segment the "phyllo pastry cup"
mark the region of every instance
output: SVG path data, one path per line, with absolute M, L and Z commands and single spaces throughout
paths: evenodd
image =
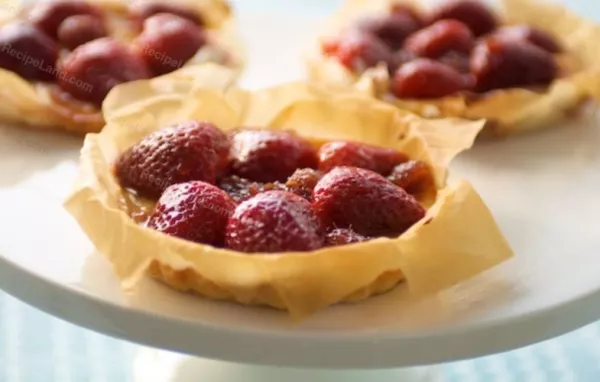
M 470 147 L 485 122 L 453 119 L 426 120 L 369 97 L 334 94 L 328 89 L 300 83 L 294 83 L 252 92 L 229 86 L 228 77 L 221 67 L 206 66 L 194 69 L 196 85 L 176 72 L 164 78 L 127 84 L 114 90 L 105 104 L 106 127 L 98 134 L 88 134 L 82 149 L 79 178 L 65 205 L 97 248 L 112 264 L 125 289 L 133 288 L 146 273 L 177 290 L 194 292 L 211 299 L 230 300 L 249 305 L 264 305 L 289 311 L 293 317 L 304 317 L 330 305 L 342 302 L 355 302 L 389 290 L 405 280 L 413 294 L 433 293 L 478 274 L 510 258 L 512 252 L 485 204 L 469 182 L 463 180 L 451 185 L 446 184 L 448 163 L 460 152 Z M 399 237 L 374 239 L 366 242 L 303 252 L 265 253 L 242 253 L 175 238 L 137 224 L 128 213 L 128 191 L 122 188 L 114 174 L 114 164 L 120 154 L 149 134 L 169 124 L 189 120 L 210 121 L 222 129 L 229 130 L 241 126 L 257 126 L 275 130 L 290 130 L 316 144 L 334 140 L 350 140 L 393 149 L 429 164 L 435 179 L 435 199 L 421 201 L 428 212 L 425 217 Z M 210 86 L 200 86 L 203 78 Z
M 15 65 L 15 59 L 22 61 L 20 67 L 38 68 L 35 77 L 43 77 L 43 80 L 25 78 L 18 73 L 20 69 L 10 71 L 0 64 L 0 83 L 5 90 L 0 93 L 0 120 L 41 129 L 60 130 L 82 134 L 99 131 L 105 124 L 101 112 L 101 99 L 87 100 L 99 89 L 109 88 L 113 80 L 120 83 L 138 79 L 132 72 L 139 68 L 138 59 L 115 57 L 114 64 L 93 58 L 99 51 L 106 50 L 121 52 L 125 50 L 140 51 L 140 55 L 151 57 L 155 65 L 163 70 L 170 65 L 174 68 L 192 66 L 210 62 L 226 66 L 239 76 L 245 64 L 245 51 L 237 30 L 231 8 L 226 0 L 144 0 L 135 2 L 120 0 L 84 0 L 86 4 L 80 7 L 92 6 L 101 11 L 101 19 L 108 37 L 93 39 L 87 44 L 101 43 L 85 52 L 93 69 L 76 72 L 65 70 L 66 62 L 73 52 L 80 51 L 81 46 L 74 48 L 66 46 L 59 37 L 37 32 L 32 36 L 36 16 L 39 23 L 41 11 L 32 17 L 31 10 L 44 4 L 23 5 L 17 8 L 17 3 L 0 19 L 0 28 L 10 24 L 20 24 L 21 35 L 24 42 L 4 43 L 0 40 L 3 50 L 3 59 L 11 60 L 8 66 Z M 158 43 L 157 48 L 149 45 L 136 44 L 136 38 L 147 28 L 159 28 L 167 35 L 174 29 L 182 30 L 181 25 L 168 28 L 169 16 L 180 16 L 173 13 L 165 14 L 164 7 L 176 7 L 191 13 L 200 20 L 204 41 L 199 49 L 184 47 L 183 41 L 173 43 L 178 37 L 171 34 L 162 41 L 150 32 L 144 41 Z M 80 18 L 70 30 L 82 29 L 81 37 L 71 31 L 68 37 L 74 40 L 87 38 L 83 33 L 91 33 L 88 19 Z M 25 39 L 33 39 L 34 46 L 55 43 L 51 46 L 58 47 L 58 61 L 48 60 L 47 48 L 35 48 Z M 185 58 L 177 57 L 160 49 L 187 49 Z M 121 77 L 117 80 L 104 73 L 122 64 L 126 66 L 114 76 Z M 165 74 L 149 67 L 141 78 L 155 77 Z M 145 27 L 144 22 L 145 18 L 159 14 L 162 18 Z M 91 76 L 95 71 L 99 77 L 104 76 L 104 80 L 89 81 L 81 76 Z M 79 96 L 73 95 L 59 86 L 59 82 L 68 84 Z M 142 8 L 144 3 L 159 4 L 158 8 Z M 120 49 L 112 45 L 113 40 L 122 44 Z M 190 20 L 185 19 L 189 33 Z M 18 41 L 13 37 L 5 37 L 11 41 Z M 69 17 L 62 25 L 74 17 Z M 59 17 L 56 11 L 53 17 Z M 79 52 L 79 58 L 85 54 Z M 109 43 L 101 42 L 110 39 Z
M 389 65 L 382 63 L 364 70 L 352 71 L 324 51 L 324 44 L 344 31 L 355 21 L 363 17 L 387 14 L 394 7 L 408 6 L 426 15 L 432 8 L 417 0 L 347 0 L 333 17 L 326 22 L 318 42 L 308 55 L 307 62 L 309 77 L 314 81 L 345 86 L 351 86 L 377 98 L 383 99 L 403 109 L 412 111 L 428 118 L 457 117 L 475 120 L 484 118 L 488 121 L 484 133 L 494 136 L 500 136 L 547 127 L 574 116 L 588 100 L 597 100 L 600 95 L 600 48 L 594 39 L 600 32 L 600 26 L 573 13 L 564 7 L 539 0 L 501 0 L 499 8 L 493 8 L 499 21 L 499 27 L 525 25 L 545 32 L 556 38 L 563 50 L 554 54 L 559 75 L 546 86 L 520 87 L 509 87 L 474 93 L 469 91 L 437 98 L 432 97 L 428 99 L 392 96 L 390 88 L 393 75 L 389 70 Z M 435 4 L 454 1 L 445 0 Z

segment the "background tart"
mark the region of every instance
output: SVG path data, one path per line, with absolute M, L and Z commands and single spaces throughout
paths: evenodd
M 594 36 L 600 33 L 600 26 L 570 12 L 565 7 L 534 0 L 502 0 L 500 8 L 494 9 L 500 26 L 527 25 L 549 33 L 558 39 L 564 50 L 554 55 L 562 73 L 547 86 L 531 88 L 505 88 L 482 93 L 458 92 L 454 95 L 438 98 L 422 99 L 393 97 L 389 95 L 391 76 L 385 63 L 357 72 L 349 70 L 336 59 L 323 53 L 323 43 L 336 36 L 360 17 L 389 13 L 392 6 L 400 7 L 407 5 L 426 14 L 429 8 L 415 0 L 348 0 L 326 24 L 316 47 L 309 54 L 307 61 L 309 77 L 314 81 L 342 86 L 351 86 L 365 93 L 385 100 L 403 109 L 409 110 L 429 118 L 448 116 L 472 119 L 487 119 L 486 133 L 499 136 L 548 127 L 572 116 L 588 100 L 598 98 L 600 86 L 600 49 L 594 41 Z M 442 5 L 453 0 L 435 2 Z
M 265 305 L 287 310 L 295 317 L 303 317 L 332 304 L 345 301 L 356 301 L 390 289 L 404 279 L 416 294 L 435 292 L 481 272 L 511 257 L 512 252 L 484 203 L 469 183 L 463 180 L 451 186 L 446 184 L 448 162 L 456 155 L 470 146 L 484 123 L 452 119 L 429 121 L 368 97 L 331 93 L 327 88 L 295 83 L 254 92 L 231 87 L 223 68 L 204 66 L 195 69 L 194 79 L 211 81 L 211 89 L 187 82 L 176 72 L 161 78 L 127 84 L 111 93 L 104 106 L 107 125 L 100 134 L 88 134 L 82 151 L 79 178 L 65 205 L 100 252 L 109 259 L 125 288 L 132 288 L 147 272 L 177 290 L 191 291 L 210 298 L 231 300 L 244 304 Z M 114 162 L 119 155 L 148 134 L 170 124 L 191 119 L 209 121 L 225 130 L 241 126 L 263 126 L 269 129 L 292 130 L 301 136 L 313 141 L 350 140 L 395 149 L 429 164 L 436 180 L 437 196 L 428 210 L 427 216 L 398 238 L 382 238 L 366 242 L 308 252 L 289 252 L 251 255 L 213 247 L 175 238 L 142 226 L 131 218 L 123 202 L 127 192 L 120 185 L 114 174 Z M 215 79 L 224 78 L 220 88 Z
M 85 68 L 70 67 L 66 70 L 70 56 L 85 44 L 67 49 L 68 44 L 79 44 L 78 40 L 84 33 L 75 28 L 84 26 L 85 33 L 94 33 L 90 26 L 89 15 L 76 15 L 66 20 L 81 17 L 73 21 L 71 31 L 64 28 L 65 20 L 55 33 L 56 27 L 36 14 L 32 15 L 35 4 L 21 7 L 12 15 L 3 17 L 0 21 L 0 28 L 20 23 L 35 27 L 57 44 L 59 57 L 56 64 L 50 65 L 44 60 L 34 61 L 35 52 L 22 58 L 32 57 L 28 65 L 45 65 L 65 83 L 72 82 L 79 95 L 67 91 L 53 78 L 46 78 L 42 80 L 28 79 L 0 65 L 0 83 L 4 89 L 11 89 L 0 93 L 0 120 L 43 129 L 62 130 L 81 134 L 99 131 L 105 124 L 100 111 L 102 99 L 86 100 L 86 94 L 95 91 L 96 85 L 111 87 L 109 79 L 103 84 L 93 84 L 80 78 L 79 75 L 85 75 Z M 136 7 L 145 3 L 179 7 L 200 16 L 197 22 L 202 28 L 203 43 L 192 58 L 172 62 L 175 68 L 182 66 L 186 67 L 207 62 L 215 62 L 231 68 L 237 78 L 244 65 L 244 51 L 236 30 L 231 9 L 225 0 L 178 0 L 174 1 L 150 0 L 143 2 L 131 2 L 119 0 L 59 0 L 47 2 L 65 2 L 86 3 L 100 9 L 103 28 L 109 39 L 120 44 L 117 48 L 130 50 L 154 58 L 158 65 L 167 63 L 159 50 L 149 49 L 142 45 L 141 35 L 145 32 L 144 20 L 153 17 L 160 17 L 151 28 L 164 23 L 164 13 L 160 14 L 161 8 L 139 11 Z M 161 71 L 148 69 L 146 74 L 129 76 L 133 79 L 161 76 Z M 130 64 L 122 72 L 130 71 L 136 68 L 134 64 Z M 5 50 L 13 48 L 16 55 L 20 47 L 4 46 Z M 128 63 L 135 60 L 121 58 L 122 62 Z M 102 41 L 107 38 L 97 38 L 90 43 Z M 147 36 L 146 41 L 156 36 Z M 103 48 L 97 46 L 88 50 Z M 87 86 L 78 86 L 78 82 Z M 106 63 L 95 66 L 106 66 Z M 185 20 L 189 24 L 193 21 Z

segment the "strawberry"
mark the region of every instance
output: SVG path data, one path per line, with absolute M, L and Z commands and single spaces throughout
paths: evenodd
M 279 181 L 284 182 L 299 168 L 314 168 L 317 164 L 316 151 L 309 142 L 289 131 L 276 131 L 252 129 L 244 129 L 236 132 L 231 136 L 230 169 L 232 174 L 254 181 L 263 183 Z
M 54 1 L 43 1 L 35 2 L 28 14 L 29 21 L 53 39 L 57 37 L 57 33 L 60 26 L 64 20 L 72 16 L 79 15 L 90 15 L 99 18 L 104 18 L 104 13 L 101 8 L 86 1 L 78 0 L 56 0 Z
M 336 167 L 343 166 L 349 166 L 367 169 L 387 176 L 395 166 L 408 160 L 407 156 L 395 150 L 377 147 L 361 143 L 342 141 L 335 141 L 324 144 L 320 149 L 318 153 L 319 157 L 319 169 L 326 172 Z
M 163 75 L 174 71 L 180 68 L 193 57 L 195 56 L 199 49 L 207 43 L 207 37 L 203 30 L 191 21 L 173 14 L 161 13 L 150 17 L 145 21 L 143 31 L 136 39 L 134 44 L 139 54 L 143 59 L 151 70 L 156 75 Z
M 359 73 L 370 67 L 373 67 L 381 63 L 389 64 L 393 54 L 391 49 L 380 39 L 376 36 L 358 29 L 349 29 L 342 34 L 339 39 L 330 40 L 325 42 L 322 47 L 323 53 L 335 58 L 341 64 L 350 70 Z
M 436 187 L 432 171 L 427 163 L 420 161 L 414 161 L 410 160 L 395 167 L 388 179 L 393 183 L 402 188 L 412 195 L 418 195 L 432 188 Z
M 441 20 L 413 34 L 406 41 L 404 47 L 405 50 L 417 56 L 423 57 L 436 58 L 450 52 L 458 52 L 468 54 L 473 46 L 474 42 L 474 38 L 469 28 L 464 24 L 455 20 Z
M 354 167 L 337 167 L 325 175 L 318 183 L 313 191 L 313 207 L 325 227 L 350 228 L 360 235 L 367 236 L 383 236 L 394 237 L 400 235 L 425 216 L 425 210 L 419 204 L 414 197 L 382 176 L 372 171 Z
M 207 122 L 189 121 L 176 124 L 152 133 L 126 151 L 118 158 L 115 168 L 117 177 L 123 187 L 132 189 L 143 196 L 157 199 L 168 186 L 194 180 L 199 180 L 209 183 L 214 184 L 218 175 L 227 165 L 227 158 L 229 143 L 226 135 L 214 125 Z
M 153 213 L 148 220 L 147 226 L 158 231 L 169 235 L 196 242 L 216 246 L 223 246 L 227 220 L 235 208 L 236 204 L 226 192 L 210 184 L 198 180 L 169 186 L 160 198 Z
M 233 214 L 229 219 L 226 230 L 226 247 L 238 251 L 249 253 L 268 253 L 288 251 L 309 251 L 321 248 L 324 244 L 324 240 L 319 222 L 313 211 L 309 202 L 297 195 L 282 191 L 269 191 L 257 195 L 237 206 Z
M 412 15 L 407 12 L 396 12 L 386 15 L 380 15 L 363 17 L 355 21 L 354 28 L 373 35 L 377 37 L 391 48 L 396 49 L 400 48 L 406 37 L 418 30 L 421 25 Z
M 467 25 L 475 36 L 481 36 L 494 30 L 497 26 L 499 22 L 497 17 L 492 10 L 483 1 L 473 0 L 452 0 L 441 3 L 434 9 L 430 18 L 430 22 L 449 19 L 459 21 Z

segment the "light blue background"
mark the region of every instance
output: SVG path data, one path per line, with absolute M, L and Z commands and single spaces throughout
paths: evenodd
M 126 342 L 112 339 L 74 326 L 40 312 L 0 292 L 0 382 L 126 382 L 131 380 L 131 369 L 137 346 Z M 559 338 L 512 352 L 468 361 L 452 363 L 443 366 L 442 381 L 461 382 L 479 381 L 486 382 L 530 382 L 593 382 L 600 381 L 600 323 L 596 323 Z M 299 0 L 293 1 L 271 0 L 240 0 L 234 2 L 240 13 L 267 13 L 291 17 L 298 15 L 317 17 L 332 11 L 342 1 L 338 0 Z M 600 3 L 595 0 L 563 1 L 575 10 L 592 18 L 600 19 Z

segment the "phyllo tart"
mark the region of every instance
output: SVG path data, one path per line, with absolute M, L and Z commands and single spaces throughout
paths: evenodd
M 110 261 L 125 288 L 133 288 L 146 273 L 180 291 L 190 291 L 208 298 L 285 309 L 295 317 L 304 317 L 332 304 L 359 301 L 390 290 L 405 281 L 413 293 L 433 293 L 480 273 L 513 256 L 489 209 L 467 180 L 447 184 L 447 166 L 453 157 L 470 147 L 485 122 L 454 119 L 427 120 L 369 97 L 333 93 L 329 88 L 297 83 L 251 92 L 225 84 L 219 89 L 214 82 L 216 67 L 202 67 L 193 77 L 213 80 L 211 88 L 194 85 L 168 87 L 154 82 L 171 78 L 174 83 L 181 83 L 177 72 L 166 77 L 130 84 L 114 91 L 104 110 L 107 124 L 101 133 L 87 135 L 82 152 L 79 178 L 65 205 L 99 251 Z M 128 93 L 147 96 L 128 100 Z
M 132 2 L 121 0 L 46 0 L 24 6 L 0 22 L 0 83 L 5 90 L 0 95 L 0 120 L 39 128 L 64 130 L 77 133 L 97 132 L 105 125 L 100 111 L 103 100 L 113 87 L 123 83 L 156 77 L 193 65 L 209 62 L 220 64 L 238 72 L 242 70 L 244 63 L 244 51 L 236 32 L 231 10 L 225 0 L 145 0 Z
M 595 101 L 600 93 L 600 49 L 594 39 L 600 32 L 600 26 L 573 13 L 561 6 L 536 0 L 501 0 L 497 9 L 480 0 L 441 0 L 427 7 L 420 2 L 407 0 L 347 0 L 338 11 L 326 24 L 308 59 L 308 74 L 313 81 L 352 87 L 428 118 L 438 118 L 447 116 L 488 120 L 485 132 L 495 136 L 538 129 L 554 125 L 575 115 L 588 100 Z

